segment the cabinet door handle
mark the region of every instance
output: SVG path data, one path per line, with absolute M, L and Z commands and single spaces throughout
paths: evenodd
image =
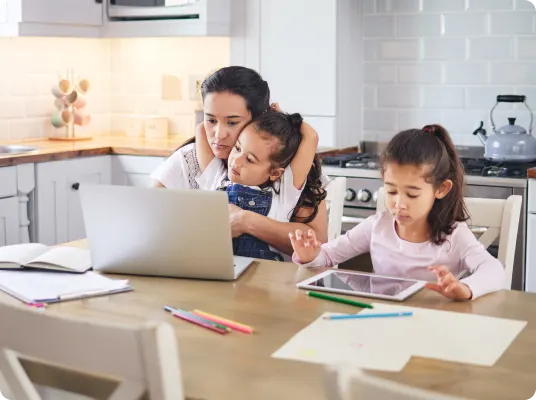
M 75 184 L 71 184 L 73 185 L 71 186 L 73 190 L 78 190 L 80 186 L 80 184 L 78 183 L 73 183 Z
M 101 4 L 102 4 L 102 0 L 95 0 L 96 3 Z

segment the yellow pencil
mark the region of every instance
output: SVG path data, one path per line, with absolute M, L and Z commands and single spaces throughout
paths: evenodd
M 225 325 L 233 330 L 248 333 L 254 333 L 254 328 L 250 326 L 243 324 L 230 320 L 211 314 L 196 309 L 192 313 L 202 317 L 217 323 Z

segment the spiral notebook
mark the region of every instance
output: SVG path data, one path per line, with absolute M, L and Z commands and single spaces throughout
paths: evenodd
M 128 280 L 113 280 L 94 272 L 87 272 L 83 274 L 67 274 L 60 272 L 46 272 L 34 270 L 20 271 L 21 270 L 0 271 L 0 290 L 1 290 L 26 303 L 53 303 L 57 302 L 118 293 L 132 290 Z

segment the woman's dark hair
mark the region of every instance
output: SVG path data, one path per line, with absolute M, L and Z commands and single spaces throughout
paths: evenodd
M 430 166 L 426 177 L 426 181 L 437 187 L 447 180 L 451 180 L 453 184 L 452 188 L 446 196 L 441 199 L 436 199 L 427 220 L 431 230 L 431 241 L 438 245 L 443 243 L 448 235 L 452 233 L 457 222 L 469 220 L 467 209 L 463 197 L 464 169 L 450 137 L 446 129 L 439 125 L 427 125 L 421 129 L 412 129 L 400 132 L 389 143 L 381 158 L 381 170 L 382 176 L 388 163 L 395 163 L 401 165 Z
M 276 138 L 280 144 L 278 150 L 272 153 L 271 160 L 274 168 L 286 168 L 290 163 L 297 151 L 301 142 L 302 136 L 300 131 L 303 120 L 299 113 L 290 114 L 269 110 L 254 120 L 250 124 L 262 135 L 267 135 L 271 138 Z M 301 195 L 290 219 L 296 221 L 307 223 L 313 220 L 317 215 L 320 202 L 326 198 L 326 191 L 322 188 L 321 177 L 321 166 L 316 154 Z M 301 207 L 312 208 L 312 212 L 307 218 L 300 218 L 296 216 L 296 212 Z M 266 185 L 272 184 L 269 180 Z
M 228 92 L 240 96 L 245 100 L 247 109 L 251 113 L 252 118 L 256 118 L 269 108 L 270 94 L 269 86 L 256 71 L 242 66 L 229 66 L 217 70 L 207 77 L 201 84 L 201 92 L 203 101 L 207 94 L 214 93 Z

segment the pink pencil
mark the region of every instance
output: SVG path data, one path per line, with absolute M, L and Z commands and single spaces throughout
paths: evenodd
M 194 318 L 187 313 L 177 312 L 173 311 L 172 314 L 173 316 L 187 321 L 200 326 L 221 334 L 225 334 L 228 332 L 224 330 L 214 326 L 208 323 L 206 323 L 198 319 Z
M 232 329 L 233 330 L 251 334 L 255 331 L 252 327 L 220 317 L 198 310 L 194 310 L 192 313 L 210 321 L 224 325 Z

